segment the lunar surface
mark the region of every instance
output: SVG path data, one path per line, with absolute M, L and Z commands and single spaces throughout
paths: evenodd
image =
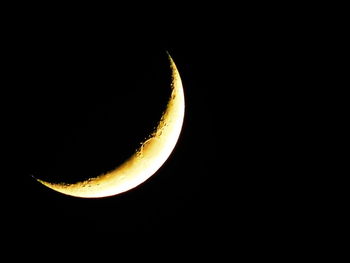
M 84 198 L 98 198 L 116 195 L 124 192 L 136 187 L 151 177 L 163 165 L 170 155 L 175 147 L 182 129 L 185 110 L 185 106 L 184 93 L 181 79 L 177 68 L 172 58 L 168 54 L 171 70 L 171 94 L 161 118 L 154 130 L 144 141 L 140 143 L 140 147 L 136 149 L 133 155 L 123 163 L 111 171 L 83 181 L 75 183 L 53 183 L 33 177 L 39 182 L 45 186 L 63 194 Z

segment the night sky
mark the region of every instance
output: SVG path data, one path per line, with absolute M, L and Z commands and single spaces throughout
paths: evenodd
M 55 35 L 30 33 L 9 41 L 6 51 L 4 84 L 6 88 L 6 96 L 1 96 L 3 140 L 4 164 L 6 173 L 2 174 L 5 198 L 3 225 L 15 233 L 44 233 L 48 231 L 63 231 L 132 232 L 199 230 L 211 228 L 210 221 L 211 213 L 209 184 L 216 158 L 215 141 L 212 124 L 213 114 L 212 92 L 213 88 L 208 78 L 210 71 L 207 66 L 211 59 L 209 49 L 207 57 L 202 57 L 205 50 L 196 43 L 180 44 L 167 38 L 145 43 L 138 41 L 130 42 L 103 34 Z M 184 87 L 186 108 L 183 129 L 178 142 L 171 156 L 155 175 L 136 188 L 116 196 L 97 199 L 84 199 L 67 196 L 49 189 L 36 182 L 30 175 L 46 180 L 72 182 L 94 176 L 111 169 L 125 160 L 156 125 L 166 105 L 170 75 L 166 51 L 171 54 L 179 70 Z

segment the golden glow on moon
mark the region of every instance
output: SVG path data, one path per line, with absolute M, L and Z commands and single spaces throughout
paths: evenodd
M 85 198 L 97 198 L 115 195 L 129 190 L 137 186 L 145 181 L 155 173 L 165 162 L 175 147 L 181 131 L 184 117 L 185 104 L 184 95 L 181 79 L 175 63 L 169 55 L 170 64 L 172 72 L 172 78 L 171 87 L 172 91 L 165 111 L 162 116 L 160 121 L 154 132 L 150 135 L 148 139 L 141 143 L 140 148 L 124 163 L 115 169 L 105 174 L 80 182 L 72 184 L 58 183 L 52 183 L 37 179 L 36 180 L 48 187 L 61 193 L 73 196 Z

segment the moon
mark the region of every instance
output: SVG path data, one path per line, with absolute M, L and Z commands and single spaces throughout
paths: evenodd
M 185 101 L 182 83 L 178 70 L 171 56 L 168 54 L 171 71 L 171 93 L 167 103 L 166 109 L 163 113 L 161 118 L 153 132 L 141 143 L 139 148 L 123 163 L 111 171 L 83 181 L 75 183 L 53 183 L 32 177 L 45 186 L 60 193 L 76 197 L 85 198 L 98 198 L 112 196 L 125 192 L 136 187 L 154 175 L 157 171 L 165 162 L 173 151 L 178 140 L 182 129 L 185 110 Z

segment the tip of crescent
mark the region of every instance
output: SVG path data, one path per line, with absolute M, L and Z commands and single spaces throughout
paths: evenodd
M 30 175 L 35 181 L 40 182 L 38 183 L 45 185 L 46 185 L 50 184 L 36 177 L 32 174 Z
M 32 174 L 29 175 L 36 181 L 40 182 L 41 184 L 41 180 L 36 177 Z
M 172 57 L 168 51 L 166 51 L 166 53 L 171 64 L 174 64 L 174 62 L 172 58 Z

